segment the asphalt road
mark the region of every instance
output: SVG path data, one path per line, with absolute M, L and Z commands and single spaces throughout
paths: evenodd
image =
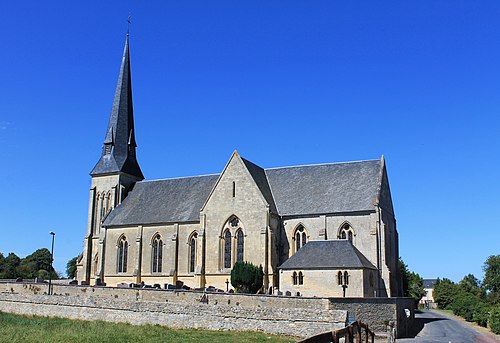
M 494 336 L 486 334 L 462 321 L 454 319 L 445 315 L 432 311 L 424 311 L 416 314 L 415 337 L 413 338 L 398 339 L 397 342 L 416 342 L 420 343 L 424 342 L 433 343 L 498 343 Z

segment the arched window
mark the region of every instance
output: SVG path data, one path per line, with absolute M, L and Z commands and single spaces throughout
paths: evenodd
M 341 239 L 347 239 L 352 243 L 353 241 L 354 231 L 350 225 L 346 223 L 341 228 L 339 232 L 338 238 Z
M 237 261 L 243 261 L 244 259 L 244 235 L 242 230 L 240 228 L 237 232 Z
M 298 281 L 297 277 L 297 273 L 294 271 L 292 275 L 292 279 L 293 285 L 297 285 Z
M 161 273 L 162 271 L 162 264 L 163 246 L 163 242 L 160 235 L 158 234 L 154 236 L 152 244 L 152 272 L 155 273 Z
M 307 234 L 304 227 L 301 225 L 296 229 L 295 236 L 295 250 L 296 252 L 307 243 Z
M 298 277 L 298 283 L 299 285 L 303 285 L 303 273 L 301 272 L 299 272 Z
M 195 231 L 194 234 L 193 232 L 189 241 L 189 270 L 190 274 L 195 272 L 196 262 L 196 253 L 197 239 L 198 235 Z
M 342 285 L 343 283 L 343 278 L 342 273 L 343 272 L 339 271 L 337 276 L 338 278 L 338 285 Z
M 226 230 L 224 234 L 224 268 L 231 268 L 231 232 L 228 230 Z
M 118 273 L 123 273 L 127 272 L 127 264 L 128 248 L 128 244 L 127 240 L 125 236 L 122 236 L 119 241 L 118 244 L 118 269 Z
M 345 285 L 348 285 L 349 283 L 349 275 L 347 271 L 345 271 L 344 274 L 344 279 Z

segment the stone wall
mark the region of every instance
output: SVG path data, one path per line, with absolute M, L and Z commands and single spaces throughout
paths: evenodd
M 231 330 L 260 331 L 272 334 L 306 337 L 344 327 L 347 316 L 346 310 L 329 310 L 325 308 L 326 303 L 309 302 L 305 299 L 287 299 L 283 298 L 221 294 L 207 294 L 208 303 L 199 302 L 203 293 L 136 289 L 122 289 L 68 286 L 54 286 L 54 296 L 46 296 L 47 285 L 27 284 L 0 284 L 0 311 L 21 314 L 63 317 L 73 319 L 125 322 L 138 325 L 147 324 L 156 324 L 176 328 L 196 328 L 214 330 Z
M 375 332 L 385 332 L 389 321 L 393 321 L 396 325 L 397 337 L 407 337 L 415 319 L 414 300 L 410 298 L 328 298 L 329 304 L 328 308 L 331 310 L 347 310 L 351 318 L 354 314 L 354 320 L 360 320 L 364 323 L 368 324 L 371 330 Z M 410 316 L 407 317 L 405 309 L 409 310 Z
M 53 296 L 47 296 L 47 284 L 0 283 L 0 311 L 24 314 L 65 317 L 75 319 L 102 320 L 116 322 L 127 322 L 133 324 L 157 324 L 175 328 L 200 328 L 214 330 L 236 330 L 259 331 L 275 334 L 306 337 L 344 327 L 348 313 L 368 324 L 373 331 L 386 332 L 385 322 L 396 321 L 399 336 L 405 336 L 405 328 L 410 328 L 414 314 L 412 300 L 405 298 L 373 298 L 369 299 L 341 298 L 317 298 L 211 293 L 206 294 L 208 303 L 199 302 L 204 293 L 188 291 L 75 286 L 53 285 Z M 403 308 L 411 309 L 411 317 L 408 321 Z

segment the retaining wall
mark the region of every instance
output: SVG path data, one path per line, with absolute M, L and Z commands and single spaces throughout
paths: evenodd
M 236 330 L 259 331 L 273 334 L 306 337 L 344 327 L 349 313 L 354 313 L 356 319 L 368 324 L 373 331 L 384 332 L 387 321 L 396 321 L 398 329 L 398 336 L 405 335 L 403 329 L 411 323 L 403 312 L 409 298 L 373 298 L 369 299 L 341 298 L 314 298 L 214 293 L 206 293 L 206 303 L 200 301 L 204 293 L 190 291 L 78 286 L 53 285 L 53 296 L 47 296 L 47 284 L 21 283 L 0 283 L 0 311 L 22 314 L 30 314 L 88 320 L 101 320 L 115 322 L 127 322 L 133 324 L 157 324 L 175 328 L 200 328 L 214 330 Z

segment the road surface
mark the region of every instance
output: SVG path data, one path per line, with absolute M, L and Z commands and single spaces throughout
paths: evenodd
M 397 342 L 434 343 L 499 343 L 500 341 L 495 339 L 494 335 L 485 333 L 462 321 L 452 318 L 440 313 L 432 311 L 424 311 L 416 314 L 415 337 L 413 338 L 398 339 Z

